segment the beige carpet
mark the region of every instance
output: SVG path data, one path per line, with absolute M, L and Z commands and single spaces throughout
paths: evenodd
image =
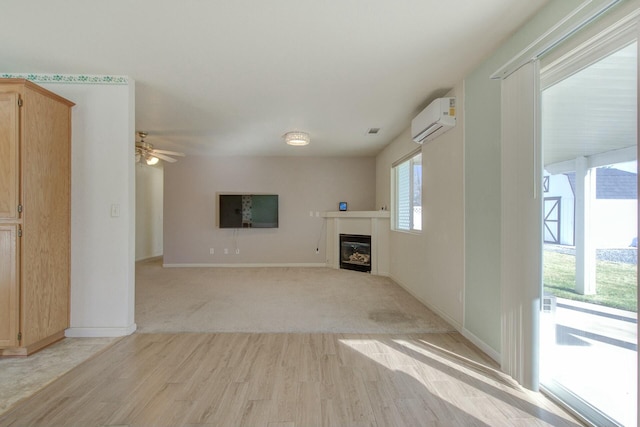
M 454 329 L 390 279 L 365 273 L 325 268 L 283 268 L 279 267 L 249 268 L 162 268 L 160 259 L 136 263 L 136 321 L 139 333 L 176 332 L 255 332 L 398 333 L 429 333 L 454 331 Z

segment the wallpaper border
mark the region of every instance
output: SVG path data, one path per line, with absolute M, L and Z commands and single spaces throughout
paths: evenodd
M 126 76 L 97 75 L 79 74 L 75 75 L 63 74 L 48 74 L 26 73 L 0 73 L 0 78 L 16 78 L 25 79 L 37 83 L 53 83 L 76 84 L 93 84 L 116 85 L 129 85 L 129 78 Z

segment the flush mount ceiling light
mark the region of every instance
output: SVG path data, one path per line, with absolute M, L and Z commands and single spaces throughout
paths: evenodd
M 296 146 L 302 146 L 310 144 L 310 138 L 309 133 L 296 131 L 288 132 L 284 135 L 285 142 L 289 145 Z

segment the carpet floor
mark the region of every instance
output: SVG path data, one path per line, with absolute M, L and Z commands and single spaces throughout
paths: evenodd
M 453 328 L 389 278 L 365 273 L 327 268 L 285 267 L 243 268 L 163 268 L 159 259 L 136 263 L 136 321 L 139 333 L 180 332 L 327 333 L 428 333 L 451 332 Z
M 363 273 L 323 268 L 163 268 L 161 258 L 136 263 L 136 313 L 137 333 L 181 333 L 185 332 L 316 333 L 401 334 L 452 332 L 454 329 L 390 279 Z M 0 415 L 12 406 L 119 340 L 114 338 L 67 338 L 27 358 L 0 358 Z

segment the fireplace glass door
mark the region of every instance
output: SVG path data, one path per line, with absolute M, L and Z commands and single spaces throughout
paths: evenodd
M 340 234 L 340 268 L 366 272 L 371 272 L 371 236 L 363 235 L 358 235 Z

